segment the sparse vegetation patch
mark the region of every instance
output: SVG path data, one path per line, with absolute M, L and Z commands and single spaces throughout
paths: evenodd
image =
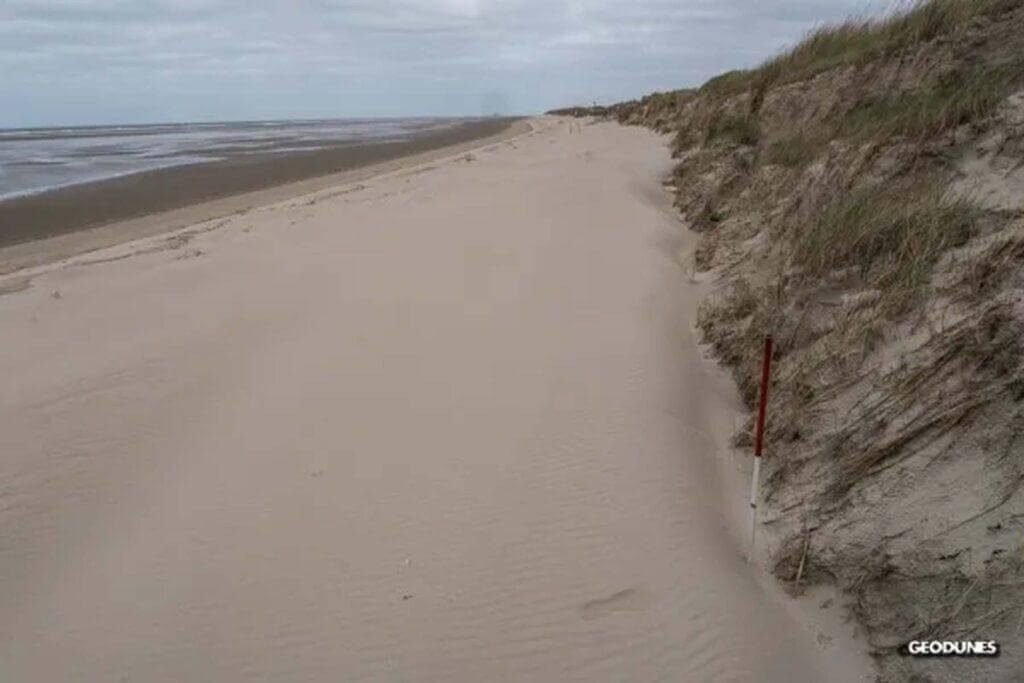
M 874 287 L 904 299 L 912 295 L 929 280 L 934 265 L 948 249 L 964 244 L 972 233 L 972 222 L 976 211 L 964 200 L 946 200 L 937 189 L 895 192 L 871 188 L 840 197 L 825 209 L 818 218 L 811 220 L 793 240 L 792 258 L 795 266 L 811 277 L 821 278 L 835 271 L 852 268 Z
M 802 168 L 811 162 L 818 153 L 822 145 L 821 141 L 802 131 L 798 131 L 774 140 L 767 145 L 764 152 L 764 163 L 775 164 L 791 168 Z
M 737 116 L 733 114 L 723 113 L 712 118 L 707 129 L 706 142 L 710 142 L 719 138 L 725 138 L 743 145 L 755 145 L 759 142 L 761 134 L 759 122 L 756 117 L 748 115 Z
M 837 132 L 864 141 L 882 139 L 898 135 L 917 140 L 923 140 L 963 124 L 984 119 L 993 113 L 998 104 L 1008 96 L 1021 75 L 1020 68 L 1001 67 L 950 72 L 915 90 L 886 97 L 870 97 L 861 101 L 840 120 Z

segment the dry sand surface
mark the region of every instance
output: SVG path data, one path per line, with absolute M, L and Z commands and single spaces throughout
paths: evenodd
M 143 240 L 0 278 L 0 375 L 0 679 L 7 681 L 852 681 L 865 675 L 864 662 L 836 633 L 823 633 L 745 562 L 733 519 L 740 499 L 725 443 L 738 416 L 734 389 L 697 348 L 691 325 L 701 288 L 688 283 L 675 258 L 690 245 L 658 183 L 670 164 L 663 139 L 641 129 L 537 119 L 530 133 L 474 151 Z

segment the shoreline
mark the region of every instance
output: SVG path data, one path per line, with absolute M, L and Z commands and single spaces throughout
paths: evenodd
M 0 236 L 0 276 L 111 246 L 172 231 L 338 185 L 353 182 L 501 141 L 530 130 L 529 118 L 502 118 L 476 121 L 402 142 L 371 142 L 340 145 L 324 150 L 170 167 L 70 186 L 0 201 L 0 223 L 8 227 Z

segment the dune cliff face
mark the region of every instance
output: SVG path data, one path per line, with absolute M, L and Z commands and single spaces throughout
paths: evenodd
M 689 227 L 703 233 L 690 267 L 718 282 L 717 293 L 703 304 L 699 322 L 706 340 L 733 373 L 746 401 L 754 402 L 762 336 L 770 332 L 778 342 L 768 430 L 767 524 L 775 530 L 774 572 L 789 585 L 826 581 L 839 585 L 878 659 L 882 680 L 1022 680 L 1024 659 L 1018 647 L 1024 619 L 1024 55 L 1024 0 L 931 0 L 889 19 L 823 28 L 794 49 L 753 70 L 727 73 L 694 90 L 682 90 L 576 114 L 606 116 L 673 134 L 675 203 Z M 898 645 L 916 637 L 1001 640 L 1004 654 L 997 660 L 908 660 L 896 655 Z M 735 436 L 737 445 L 747 445 L 749 425 Z

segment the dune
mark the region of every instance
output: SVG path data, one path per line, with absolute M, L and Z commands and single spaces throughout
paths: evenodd
M 404 681 L 870 681 L 870 667 L 834 628 L 817 623 L 776 593 L 758 565 L 748 563 L 736 520 L 743 517 L 739 461 L 727 444 L 742 409 L 731 383 L 697 345 L 693 322 L 703 286 L 689 282 L 677 257 L 694 246 L 672 213 L 660 181 L 671 165 L 664 139 L 649 131 L 607 123 L 573 128 L 561 118 L 538 118 L 523 135 L 158 235 L 14 272 L 1 279 L 0 414 L 0 678 L 13 681 Z

